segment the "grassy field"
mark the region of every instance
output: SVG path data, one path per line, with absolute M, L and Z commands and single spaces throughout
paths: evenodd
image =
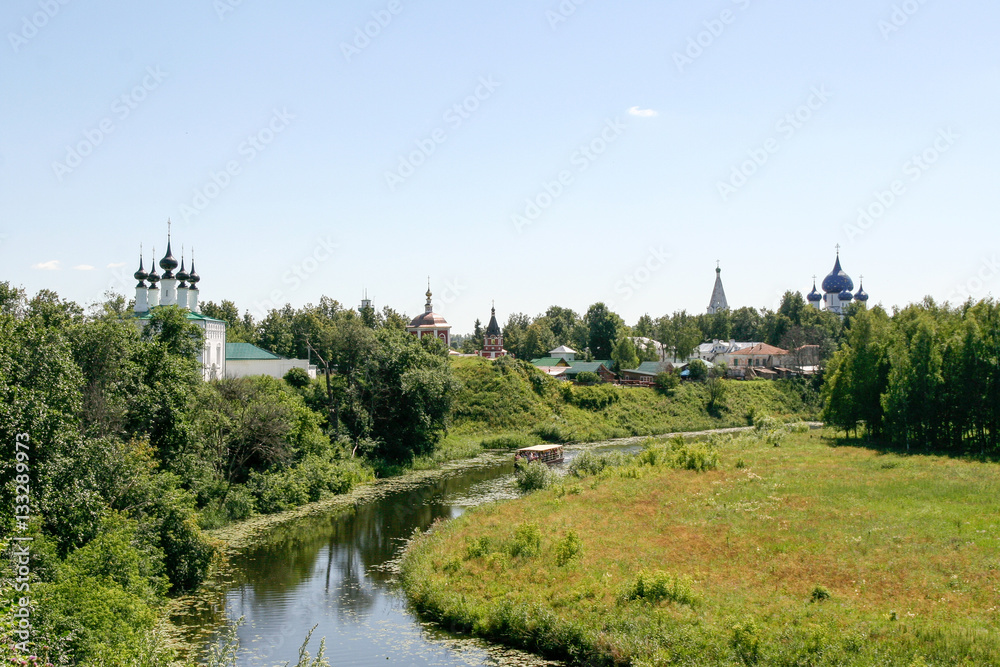
M 719 437 L 694 458 L 704 463 L 717 456 L 717 468 L 699 472 L 684 468 L 689 453 L 660 444 L 640 462 L 581 478 L 569 475 L 556 485 L 514 501 L 480 507 L 414 541 L 404 561 L 403 583 L 415 607 L 444 626 L 582 663 L 820 665 L 1000 665 L 1000 515 L 1000 464 L 931 456 L 904 456 L 840 443 L 827 430 L 785 435 L 780 448 L 757 436 Z
M 625 387 L 610 385 L 583 387 L 548 377 L 530 365 L 519 363 L 496 363 L 480 358 L 452 358 L 453 369 L 461 384 L 448 433 L 433 454 L 414 461 L 415 468 L 430 468 L 445 460 L 474 455 L 483 448 L 512 448 L 544 442 L 591 442 L 615 438 L 748 425 L 754 414 L 776 415 L 783 420 L 815 418 L 819 411 L 818 396 L 801 386 L 773 381 L 726 381 L 726 394 L 721 408 L 709 411 L 707 390 L 702 383 L 684 383 L 669 397 L 649 388 Z

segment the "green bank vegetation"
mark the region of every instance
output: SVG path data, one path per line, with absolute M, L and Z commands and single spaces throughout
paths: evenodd
M 584 455 L 574 461 L 569 476 L 518 500 L 479 507 L 416 538 L 403 561 L 403 585 L 417 609 L 444 627 L 584 664 L 909 665 L 1000 663 L 997 588 L 1000 583 L 1000 467 L 996 463 L 929 455 L 909 455 L 847 445 L 828 430 L 786 429 L 770 419 L 752 433 L 711 437 L 706 443 L 654 440 L 636 457 Z

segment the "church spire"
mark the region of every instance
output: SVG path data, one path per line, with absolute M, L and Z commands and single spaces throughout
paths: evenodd
M 714 314 L 721 311 L 729 309 L 728 303 L 725 294 L 721 279 L 721 264 L 717 259 L 716 279 L 707 312 L 709 314 Z

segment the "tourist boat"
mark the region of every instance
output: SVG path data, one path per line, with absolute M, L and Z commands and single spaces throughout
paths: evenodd
M 545 463 L 550 464 L 560 463 L 564 460 L 563 445 L 551 444 L 549 445 L 539 445 L 521 448 L 516 450 L 515 461 L 524 460 L 528 461 L 539 460 Z

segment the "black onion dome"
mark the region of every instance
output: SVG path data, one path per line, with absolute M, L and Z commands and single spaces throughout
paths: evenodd
M 144 269 L 143 262 L 142 258 L 140 256 L 140 265 L 137 271 L 133 274 L 134 278 L 140 283 L 136 287 L 143 287 L 145 286 L 143 282 L 149 275 Z
M 501 336 L 501 330 L 496 319 L 495 314 L 495 308 L 491 308 L 491 318 L 487 327 L 485 331 L 485 336 Z
M 854 286 L 852 279 L 842 270 L 838 255 L 834 267 L 830 274 L 823 280 L 822 287 L 825 293 L 830 294 L 853 290 Z
M 160 268 L 164 269 L 163 279 L 172 279 L 176 276 L 171 272 L 178 267 L 178 262 L 173 256 L 171 250 L 170 242 L 169 239 L 166 253 L 159 263 Z
M 182 284 L 181 287 L 185 286 L 184 284 L 189 278 L 189 274 L 185 271 L 183 257 L 180 266 L 180 270 L 177 272 L 176 277 Z
M 156 284 L 161 278 L 156 270 L 155 259 L 155 249 L 154 251 L 154 260 L 151 269 L 147 275 L 147 279 L 150 283 L 150 287 L 153 289 L 157 289 Z
M 195 266 L 194 260 L 192 257 L 192 267 L 187 279 L 190 284 L 191 288 L 196 288 L 197 283 L 200 281 L 200 277 L 196 271 Z

